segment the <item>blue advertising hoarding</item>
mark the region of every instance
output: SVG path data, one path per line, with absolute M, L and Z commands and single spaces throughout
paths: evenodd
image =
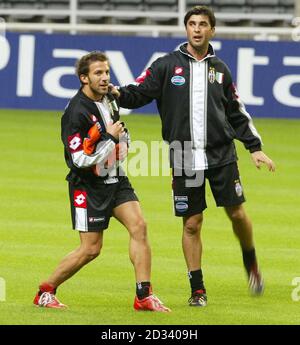
M 0 108 L 35 109 L 44 109 L 63 110 L 68 101 L 79 87 L 79 82 L 76 76 L 74 67 L 76 60 L 86 53 L 93 50 L 102 50 L 108 55 L 111 63 L 111 72 L 112 82 L 116 85 L 124 85 L 133 82 L 153 60 L 177 48 L 185 39 L 179 38 L 155 38 L 93 35 L 77 35 L 55 34 L 6 33 L 5 37 L 0 35 L 0 80 L 1 84 L 0 101 Z M 221 40 L 215 39 L 213 43 L 217 55 L 227 63 L 231 70 L 241 98 L 244 102 L 249 113 L 255 117 L 300 118 L 300 45 L 296 42 L 275 42 L 228 40 Z M 138 110 L 141 113 L 158 113 L 154 102 Z

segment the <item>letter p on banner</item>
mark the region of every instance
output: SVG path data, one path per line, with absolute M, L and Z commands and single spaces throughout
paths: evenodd
M 6 299 L 6 283 L 4 278 L 0 277 L 0 302 L 3 301 L 7 300 Z

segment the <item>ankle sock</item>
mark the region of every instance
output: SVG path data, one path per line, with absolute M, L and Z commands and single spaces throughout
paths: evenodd
M 250 250 L 246 250 L 242 249 L 243 260 L 244 266 L 249 276 L 252 267 L 257 264 L 255 249 L 256 248 L 254 248 Z
M 151 283 L 149 282 L 140 282 L 136 283 L 136 294 L 138 298 L 140 300 L 149 296 L 150 294 L 151 287 Z
M 188 272 L 189 281 L 190 281 L 191 290 L 192 294 L 198 290 L 205 290 L 203 279 L 203 274 L 201 269 L 197 270 Z
M 50 284 L 46 283 L 42 283 L 39 287 L 39 290 L 38 295 L 40 295 L 45 292 L 47 292 L 51 293 L 56 294 L 56 288 Z

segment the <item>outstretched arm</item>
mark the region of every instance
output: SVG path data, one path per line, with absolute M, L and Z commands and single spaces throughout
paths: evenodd
M 110 84 L 110 91 L 114 96 L 118 98 L 121 107 L 125 108 L 132 109 L 138 108 L 150 103 L 154 100 L 158 100 L 161 96 L 162 88 L 162 73 L 163 67 L 161 67 L 161 59 L 159 58 L 145 71 L 136 79 L 136 82 L 122 87 L 114 87 L 114 85 Z

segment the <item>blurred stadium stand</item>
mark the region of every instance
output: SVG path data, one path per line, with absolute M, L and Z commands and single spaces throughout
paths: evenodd
M 212 7 L 216 14 L 218 36 L 238 38 L 242 36 L 247 38 L 261 35 L 265 37 L 291 39 L 292 19 L 296 16 L 300 17 L 300 0 L 184 0 L 38 0 L 0 0 L 0 16 L 4 19 L 9 30 L 39 31 L 92 32 L 112 32 L 116 34 L 125 34 L 130 33 L 155 36 L 162 35 L 176 36 L 184 35 L 183 19 L 186 11 L 196 5 L 206 5 Z

